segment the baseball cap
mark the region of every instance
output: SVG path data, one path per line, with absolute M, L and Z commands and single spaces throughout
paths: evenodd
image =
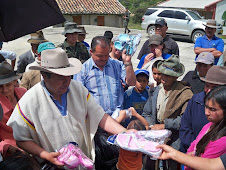
M 136 76 L 141 73 L 143 73 L 147 75 L 148 76 L 149 76 L 149 72 L 148 71 L 143 69 L 138 69 L 140 70 L 136 70 L 135 73 Z
M 197 62 L 201 63 L 208 64 L 213 64 L 214 62 L 214 57 L 212 53 L 208 52 L 203 52 L 199 54 L 195 61 L 195 63 L 199 63 Z
M 46 43 L 41 43 L 38 47 L 38 54 L 45 50 L 50 49 L 55 49 L 56 48 L 54 44 L 50 42 L 44 42 Z
M 155 35 L 151 35 L 149 39 L 149 45 L 147 46 L 150 46 L 152 44 L 158 45 L 163 44 L 163 37 L 162 36 L 158 34 L 153 34 Z
M 155 25 L 166 26 L 167 26 L 167 23 L 165 19 L 163 18 L 158 18 L 157 20 L 156 18 Z

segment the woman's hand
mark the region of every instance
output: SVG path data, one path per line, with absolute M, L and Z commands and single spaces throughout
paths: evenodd
M 136 117 L 137 113 L 138 114 L 136 110 L 132 107 L 130 107 L 129 110 L 131 110 L 132 114 L 132 116 Z
M 149 53 L 149 55 L 148 53 L 144 60 L 144 63 L 142 67 L 154 58 L 154 54 L 153 53 Z
M 177 151 L 171 147 L 167 145 L 163 144 L 164 145 L 159 145 L 155 148 L 159 148 L 163 150 L 163 151 L 160 157 L 157 158 L 159 159 L 163 159 L 164 160 L 168 159 L 172 159 L 176 154 Z

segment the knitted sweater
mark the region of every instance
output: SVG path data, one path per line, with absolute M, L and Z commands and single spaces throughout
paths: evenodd
M 54 103 L 43 87 L 43 81 L 37 84 L 32 88 L 23 96 L 14 110 L 7 124 L 13 128 L 13 134 L 15 139 L 19 141 L 33 141 L 47 151 L 52 152 L 59 149 L 64 145 L 69 142 L 76 142 L 85 154 L 89 157 L 94 160 L 95 156 L 94 140 L 93 139 L 100 121 L 105 113 L 103 109 L 98 105 L 96 103 L 95 99 L 91 96 L 86 88 L 80 84 L 72 80 L 69 87 L 69 91 L 67 95 L 67 116 L 62 116 L 56 105 Z

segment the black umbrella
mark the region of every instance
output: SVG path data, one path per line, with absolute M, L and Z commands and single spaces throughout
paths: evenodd
M 62 14 L 55 0 L 1 0 L 0 5 L 0 41 L 5 41 L 5 42 L 13 40 L 20 37 L 37 31 L 46 27 L 61 23 L 65 21 L 65 19 Z

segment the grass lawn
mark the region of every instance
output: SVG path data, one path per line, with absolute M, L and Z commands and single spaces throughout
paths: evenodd
M 222 35 L 221 37 L 218 38 L 225 39 L 226 39 L 226 35 Z
M 128 28 L 131 29 L 135 29 L 142 30 L 141 25 L 140 23 L 135 23 L 129 22 Z

